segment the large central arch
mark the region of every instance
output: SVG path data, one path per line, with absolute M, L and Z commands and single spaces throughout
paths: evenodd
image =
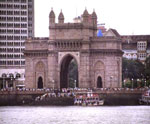
M 71 55 L 69 54 L 65 56 L 62 60 L 60 68 L 60 88 L 68 88 L 69 86 L 69 67 L 70 63 L 74 60 L 76 63 L 77 65 L 77 63 L 76 59 Z M 75 87 L 78 87 L 78 71 L 77 71 L 77 75 L 76 79 L 73 80 L 75 84 Z M 78 64 L 77 66 L 77 70 L 78 70 Z

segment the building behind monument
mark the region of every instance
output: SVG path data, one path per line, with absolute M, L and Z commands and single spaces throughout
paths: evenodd
M 34 37 L 34 0 L 0 0 L 0 84 L 1 82 L 0 87 L 12 87 L 14 81 L 18 86 L 21 82 L 23 83 L 25 79 L 25 60 L 23 52 L 25 48 L 25 43 L 24 45 L 25 40 L 29 37 Z

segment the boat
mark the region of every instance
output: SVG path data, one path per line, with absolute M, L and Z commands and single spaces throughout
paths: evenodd
M 150 105 L 150 89 L 146 91 L 145 91 L 143 95 L 142 93 L 142 97 L 143 98 L 139 99 L 139 104 L 145 104 Z
M 100 95 L 96 93 L 86 93 L 82 94 L 76 94 L 74 101 L 74 105 L 85 106 L 100 106 L 104 105 L 104 99 L 102 99 L 98 96 Z

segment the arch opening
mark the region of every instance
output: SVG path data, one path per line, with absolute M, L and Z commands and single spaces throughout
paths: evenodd
M 43 87 L 44 82 L 42 81 L 45 81 L 45 75 L 44 74 L 45 70 L 45 66 L 43 62 L 41 61 L 37 62 L 37 63 L 35 67 L 35 71 L 36 79 L 37 83 L 36 88 L 40 89 L 44 88 Z
M 38 79 L 38 89 L 42 89 L 43 87 L 43 78 L 40 76 Z
M 103 87 L 102 84 L 102 80 L 101 76 L 98 76 L 97 81 L 97 88 L 102 88 Z
M 73 56 L 69 55 L 67 55 L 63 60 L 61 64 L 60 75 L 60 88 L 73 88 L 78 87 L 78 66 L 77 62 Z

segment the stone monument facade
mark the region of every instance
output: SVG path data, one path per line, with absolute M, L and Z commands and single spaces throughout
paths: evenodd
M 49 37 L 45 38 L 30 38 L 26 40 L 25 45 L 25 53 L 24 51 L 26 63 L 25 70 L 25 86 L 28 88 L 68 88 L 68 66 L 70 62 L 74 59 L 78 66 L 78 79 L 76 82 L 76 86 L 80 88 L 99 88 L 118 87 L 122 87 L 122 44 L 120 36 L 115 29 L 110 29 L 105 35 L 101 37 L 97 37 L 97 16 L 94 10 L 91 16 L 92 21 L 89 23 L 89 14 L 86 9 L 83 13 L 83 19 L 81 23 L 64 23 L 64 16 L 61 10 L 58 19 L 58 23 L 55 22 L 55 14 L 52 9 L 49 15 Z

